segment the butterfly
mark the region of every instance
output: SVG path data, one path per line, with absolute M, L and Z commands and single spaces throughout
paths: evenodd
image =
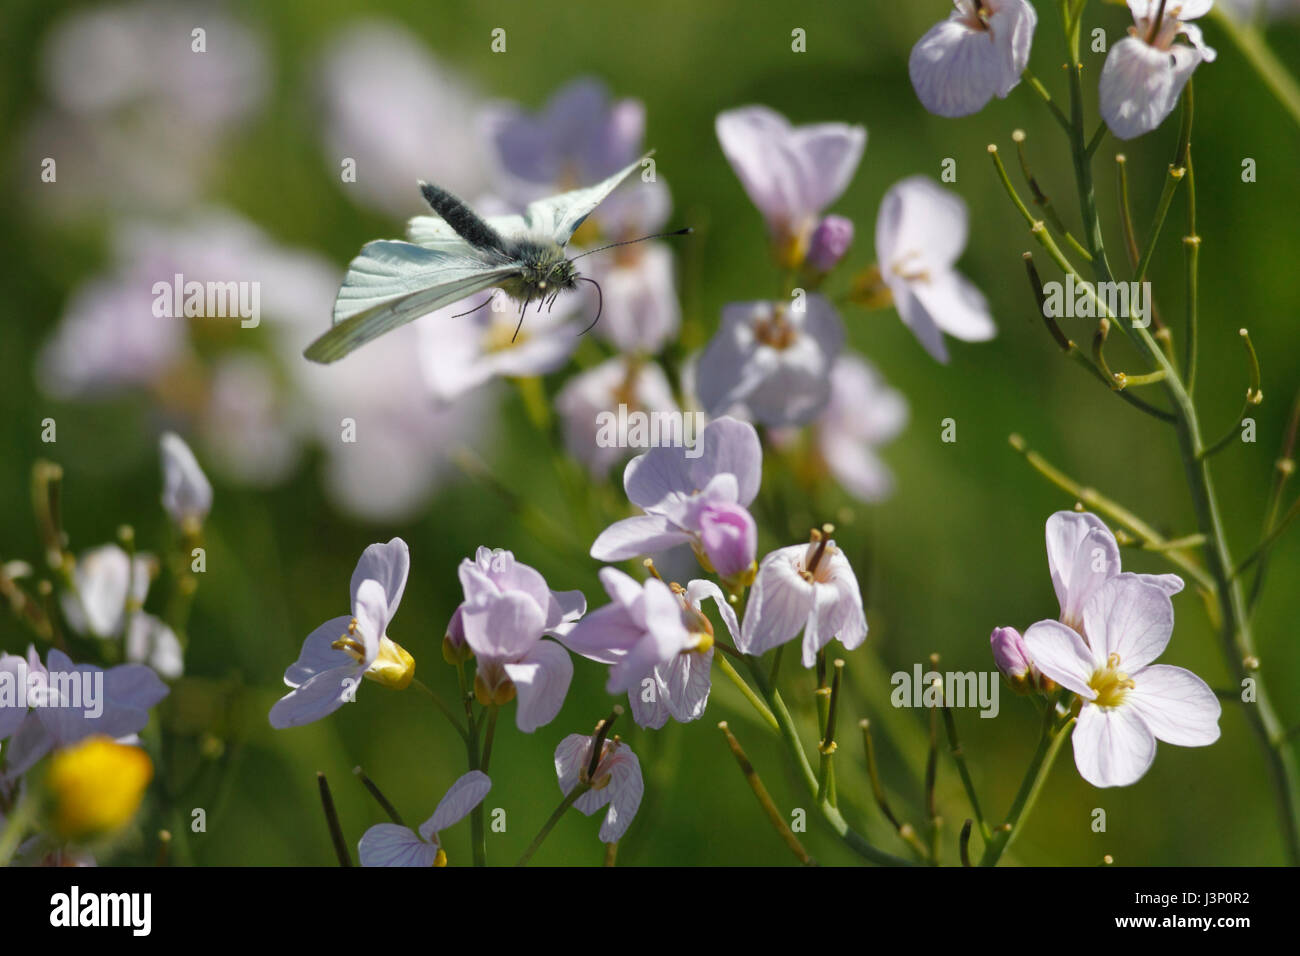
M 579 281 L 595 282 L 579 273 L 564 249 L 577 229 L 604 199 L 651 154 L 647 154 L 597 185 L 534 201 L 519 215 L 481 218 L 463 202 L 438 186 L 420 182 L 421 193 L 438 216 L 417 216 L 408 223 L 406 242 L 383 240 L 367 243 L 350 264 L 334 304 L 332 327 L 308 346 L 304 357 L 320 363 L 331 363 L 389 331 L 487 288 L 499 288 L 522 305 L 520 324 L 530 302 L 553 304 L 561 292 L 576 288 Z

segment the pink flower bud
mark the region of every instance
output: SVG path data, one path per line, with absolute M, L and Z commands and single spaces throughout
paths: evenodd
M 459 664 L 473 657 L 473 650 L 467 645 L 463 621 L 463 603 L 456 610 L 448 623 L 442 647 L 443 656 L 446 661 L 454 666 Z
M 1014 683 L 1028 680 L 1032 668 L 1032 664 L 1021 635 L 1016 629 L 1008 627 L 998 627 L 993 630 L 990 639 L 994 658 L 1000 672 Z
M 755 560 L 757 543 L 757 530 L 755 520 L 743 506 L 728 502 L 718 502 L 706 505 L 700 514 L 700 539 L 704 556 L 717 574 L 724 579 L 736 578 L 744 574 L 752 567 Z
M 821 220 L 812 235 L 806 261 L 808 266 L 815 271 L 823 273 L 830 272 L 841 260 L 849 248 L 854 237 L 854 226 L 851 220 L 838 215 L 828 215 Z

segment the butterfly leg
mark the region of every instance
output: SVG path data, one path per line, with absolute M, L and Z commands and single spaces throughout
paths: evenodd
M 491 303 L 495 297 L 495 292 L 494 294 L 489 295 L 485 301 L 479 305 L 467 311 L 453 315 L 452 318 L 456 318 L 471 314 L 485 307 Z
M 514 334 L 512 337 L 512 344 L 514 343 L 521 329 L 527 307 L 531 301 L 531 299 L 527 299 L 524 303 L 521 309 L 517 326 Z

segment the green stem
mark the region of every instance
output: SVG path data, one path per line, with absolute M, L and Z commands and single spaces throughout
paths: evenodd
M 777 720 L 763 700 L 734 668 L 725 654 L 715 654 L 714 659 L 718 664 L 721 670 L 728 676 L 771 729 L 780 730 Z
M 479 769 L 484 773 L 488 773 L 493 747 L 496 724 L 500 708 L 497 704 L 493 704 L 488 709 L 487 724 L 484 737 L 484 741 Z
M 25 794 L 7 818 L 3 830 L 0 834 L 0 867 L 7 867 L 21 844 L 28 829 L 35 819 L 37 811 L 37 800 L 30 794 Z
M 780 733 L 795 761 L 797 769 L 822 818 L 848 847 L 864 858 L 879 865 L 902 866 L 912 865 L 911 862 L 880 850 L 851 828 L 838 809 L 826 801 L 817 801 L 819 780 L 799 739 L 797 727 L 778 690 L 767 685 L 757 659 L 751 659 L 750 664 L 755 681 L 760 687 L 778 724 Z
M 980 866 L 994 866 L 1019 833 L 1033 807 L 1058 753 L 1065 739 L 1070 736 L 1074 721 L 1070 719 L 1061 728 L 1055 728 L 1055 701 L 1050 701 L 1044 712 L 1044 718 L 1039 742 L 1005 823 L 996 829 L 980 860 Z
M 986 845 L 991 839 L 991 832 L 985 820 L 959 738 L 954 715 L 950 707 L 943 706 L 943 716 L 950 745 L 950 752 L 958 771 L 973 811 L 974 819 L 978 826 L 982 837 Z
M 517 868 L 526 865 L 568 809 L 590 789 L 590 785 L 581 783 L 573 788 L 563 799 L 516 863 Z
M 449 706 L 438 694 L 417 678 L 412 678 L 412 685 L 426 694 L 443 714 L 451 724 L 463 741 L 468 742 L 467 732 Z

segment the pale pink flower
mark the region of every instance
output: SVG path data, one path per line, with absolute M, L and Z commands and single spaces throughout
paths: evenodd
M 429 819 L 422 824 L 417 832 L 396 823 L 377 824 L 366 831 L 357 846 L 362 867 L 439 867 L 447 865 L 447 856 L 440 844 L 439 833 L 466 817 L 481 803 L 491 788 L 491 781 L 482 771 L 473 770 L 459 778 L 448 790 Z
M 1083 610 L 1088 601 L 1109 580 L 1121 574 L 1121 563 L 1118 542 L 1103 521 L 1088 512 L 1060 511 L 1050 516 L 1046 525 L 1046 541 L 1049 567 L 1054 589 L 1060 605 L 1060 621 L 1082 633 Z M 1157 587 L 1171 596 L 1181 591 L 1185 583 L 1176 574 L 1158 575 L 1131 575 Z
M 968 213 L 965 201 L 927 177 L 919 175 L 903 180 L 890 188 L 881 203 L 876 226 L 876 249 L 881 277 L 889 289 L 899 316 L 928 352 L 941 363 L 949 361 L 943 333 L 965 341 L 985 341 L 997 335 L 984 295 L 954 267 L 966 244 L 968 233 Z
M 747 509 L 757 495 L 761 474 L 762 451 L 756 431 L 748 423 L 725 417 L 709 423 L 697 440 L 703 447 L 696 458 L 687 457 L 687 449 L 662 445 L 632 459 L 624 471 L 624 487 L 630 501 L 646 514 L 615 522 L 598 535 L 590 554 L 599 561 L 618 561 L 664 551 L 680 544 L 691 544 L 708 568 L 715 557 L 728 568 L 738 563 L 737 546 L 756 540 L 747 533 L 735 536 L 714 527 L 705 541 L 705 530 L 714 522 L 736 525 L 737 508 Z
M 1182 668 L 1152 663 L 1168 647 L 1175 615 L 1167 592 L 1130 574 L 1108 579 L 1088 600 L 1083 611 L 1083 638 L 1079 632 L 1056 621 L 1041 621 L 1028 628 L 1023 641 L 1037 669 L 1080 697 L 1083 703 L 1072 736 L 1076 767 L 1083 778 L 1097 787 L 1126 786 L 1142 778 L 1154 759 L 1157 739 L 1180 746 L 1206 746 L 1218 740 L 1221 707 L 1213 691 L 1198 676 Z
M 1099 102 L 1100 111 L 1112 133 L 1124 141 L 1147 133 L 1159 126 L 1172 112 L 1189 78 L 1200 63 L 1213 61 L 1217 55 L 1215 50 L 1204 43 L 1200 27 L 1187 21 L 1206 15 L 1213 7 L 1213 0 L 1127 0 L 1135 21 L 1129 35 L 1111 47 L 1101 74 Z M 1185 36 L 1191 45 L 1177 44 L 1173 41 L 1180 35 Z
M 817 536 L 812 542 L 779 549 L 768 554 L 761 563 L 749 597 L 738 646 L 744 653 L 757 655 L 793 639 L 803 632 L 802 660 L 805 667 L 813 667 L 819 651 L 837 638 L 848 651 L 857 648 L 866 638 L 868 627 L 858 583 L 849 562 L 832 538 Z
M 1026 0 L 954 0 L 955 9 L 947 19 L 932 27 L 913 47 L 909 60 L 909 71 L 915 91 L 927 110 L 943 117 L 960 117 L 980 111 L 995 96 L 1004 99 L 1018 83 L 1028 62 L 1036 21 L 1036 11 Z
M 792 126 L 785 117 L 766 107 L 756 105 L 720 112 L 714 124 L 721 147 L 747 194 L 763 216 L 780 263 L 793 268 L 803 261 L 812 235 L 824 210 L 842 196 L 859 164 L 866 144 L 866 128 L 840 123 L 826 123 Z
M 573 804 L 576 809 L 589 817 L 608 805 L 608 810 L 599 832 L 599 839 L 605 843 L 615 843 L 626 833 L 640 805 L 644 792 L 644 784 L 638 759 L 627 744 L 618 739 L 604 739 L 594 773 L 589 771 L 595 737 L 573 733 L 562 740 L 555 752 L 555 766 L 561 791 L 567 795 L 580 783 L 589 783 L 592 787 Z
M 542 639 L 544 634 L 565 636 L 586 610 L 586 600 L 580 591 L 557 592 L 550 590 L 540 572 L 516 560 L 511 552 L 480 547 L 474 559 L 463 560 L 458 571 L 465 597 L 460 609 L 464 639 L 476 656 L 475 694 L 482 705 L 502 705 L 517 697 L 516 726 L 526 734 L 552 721 L 562 706 L 573 675 L 573 664 L 562 645 Z
M 710 416 L 733 414 L 773 427 L 798 426 L 809 422 L 824 409 L 830 397 L 830 370 L 843 345 L 845 333 L 842 320 L 832 304 L 819 294 L 809 294 L 797 301 L 730 303 L 723 308 L 720 327 L 700 358 L 696 386 L 698 397 Z

